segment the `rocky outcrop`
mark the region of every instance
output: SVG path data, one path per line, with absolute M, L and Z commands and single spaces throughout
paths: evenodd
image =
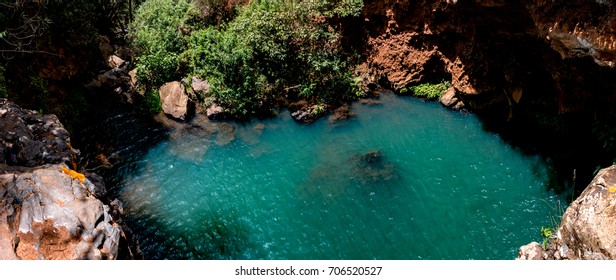
M 576 192 L 580 192 L 592 178 L 595 167 L 610 164 L 616 155 L 616 143 L 611 136 L 616 118 L 616 66 L 616 4 L 612 1 L 599 1 L 461 0 L 457 1 L 423 0 L 414 1 L 402 0 L 366 0 L 360 20 L 347 23 L 343 31 L 348 40 L 363 45 L 365 63 L 357 68 L 356 73 L 361 80 L 363 90 L 373 92 L 381 86 L 396 91 L 419 83 L 449 80 L 455 92 L 446 96 L 444 102 L 458 109 L 462 106 L 478 114 L 487 129 L 498 133 L 508 142 L 530 152 L 540 153 L 553 159 L 555 169 L 560 175 L 558 185 L 565 186 L 572 184 L 569 174 L 577 171 Z
M 532 99 L 548 102 L 558 94 L 561 112 L 580 110 L 579 102 L 589 103 L 588 82 L 596 79 L 596 75 L 608 76 L 615 71 L 599 67 L 616 68 L 616 4 L 606 1 L 572 1 L 565 3 L 561 1 L 439 1 L 435 0 L 407 1 L 366 1 L 363 13 L 367 46 L 367 66 L 360 67 L 368 70 L 372 77 L 364 77 L 364 83 L 379 82 L 397 91 L 412 84 L 439 79 L 451 80 L 453 86 L 463 101 L 473 109 L 482 109 L 497 103 L 507 103 L 513 99 L 512 92 L 530 94 Z M 586 58 L 597 63 L 593 66 L 581 61 Z
M 541 0 L 530 2 L 527 6 L 536 25 L 542 34 L 551 43 L 551 47 L 559 53 L 563 59 L 579 57 L 590 57 L 599 65 L 616 68 L 616 15 L 616 4 L 612 1 L 568 1 L 566 5 L 555 5 L 554 1 Z
M 67 167 L 61 164 L 40 167 L 26 173 L 2 175 L 0 182 L 0 210 L 0 258 L 5 259 L 116 259 L 121 232 L 121 228 L 115 224 L 109 212 L 110 208 L 94 197 L 95 186 L 87 179 L 82 181 L 62 172 Z
M 0 130 L 2 137 L 0 141 L 0 226 L 0 259 L 115 259 L 118 255 L 118 248 L 122 231 L 112 217 L 110 207 L 103 204 L 97 197 L 104 196 L 104 188 L 101 178 L 94 174 L 87 174 L 98 181 L 96 186 L 82 174 L 71 169 L 78 151 L 71 148 L 69 134 L 54 115 L 42 115 L 32 111 L 23 109 L 4 99 L 0 99 Z
M 69 134 L 59 121 L 55 115 L 42 115 L 30 110 L 23 109 L 5 99 L 0 99 L 0 164 L 31 167 L 49 163 L 57 163 L 70 162 L 77 153 L 71 148 Z
M 188 117 L 190 103 L 189 102 L 189 98 L 186 92 L 184 85 L 178 81 L 169 82 L 160 87 L 159 93 L 163 111 L 166 114 L 176 119 L 180 120 L 184 120 Z
M 543 254 L 545 252 L 543 248 L 539 243 L 535 242 L 532 242 L 527 245 L 522 246 L 519 250 L 517 260 L 543 260 L 544 258 Z
M 560 259 L 583 260 L 611 260 L 616 259 L 616 165 L 600 170 L 594 179 L 577 199 L 568 207 L 563 215 L 559 229 L 545 250 L 540 246 L 531 244 L 521 247 L 518 254 L 518 259 Z

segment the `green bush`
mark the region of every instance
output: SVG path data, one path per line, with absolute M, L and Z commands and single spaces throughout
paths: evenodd
M 400 90 L 400 94 L 405 95 L 411 94 L 411 93 L 415 96 L 424 98 L 429 99 L 437 99 L 441 97 L 444 93 L 451 85 L 448 81 L 442 81 L 438 83 L 425 83 L 404 88 Z
M 301 97 L 312 99 L 315 103 L 340 101 L 354 98 L 352 92 L 347 89 L 352 88 L 353 81 L 347 73 L 349 66 L 342 49 L 340 33 L 330 28 L 325 19 L 336 15 L 345 16 L 358 13 L 363 5 L 362 1 L 341 1 L 337 3 L 332 1 L 270 2 L 263 2 L 254 4 L 246 8 L 232 23 L 231 27 L 234 31 L 243 35 L 249 48 L 253 49 L 258 67 L 266 70 L 264 74 L 269 82 L 287 87 L 292 86 L 298 86 L 302 88 Z M 356 3 L 355 10 L 351 10 L 345 3 Z
M 210 92 L 220 106 L 226 108 L 229 113 L 238 116 L 243 116 L 256 113 L 260 109 L 259 102 L 267 99 L 269 85 L 260 70 L 254 67 L 252 50 L 247 47 L 244 40 L 237 33 L 226 30 L 218 30 L 211 27 L 194 33 L 189 40 L 189 50 L 184 54 L 188 59 L 190 67 L 194 75 L 205 77 L 210 81 Z
M 341 46 L 341 35 L 327 24 L 327 18 L 358 15 L 363 5 L 363 1 L 253 1 L 237 10 L 235 17 L 227 16 L 228 21 L 208 18 L 203 14 L 220 8 L 216 0 L 175 1 L 171 0 L 148 0 L 138 9 L 134 26 L 135 44 L 142 51 L 137 59 L 138 79 L 150 88 L 154 88 L 169 80 L 187 76 L 199 76 L 210 81 L 210 96 L 203 96 L 204 101 L 212 99 L 233 115 L 240 117 L 262 113 L 272 107 L 281 97 L 281 93 L 296 88 L 300 89 L 292 98 L 299 97 L 308 99 L 312 103 L 334 103 L 356 98 L 358 90 L 350 74 L 349 64 Z
M 158 87 L 164 83 L 171 80 L 179 75 L 180 63 L 179 57 L 181 53 L 185 51 L 185 47 L 184 34 L 190 31 L 190 26 L 186 23 L 196 15 L 196 11 L 189 1 L 183 0 L 149 0 L 140 5 L 135 14 L 135 19 L 131 28 L 132 35 L 134 38 L 133 43 L 139 55 L 136 63 L 137 67 L 138 79 L 141 83 L 149 87 Z
M 161 111 L 162 107 L 160 97 L 157 90 L 149 90 L 151 91 L 147 91 L 144 95 L 144 106 L 142 107 L 146 114 L 155 114 Z

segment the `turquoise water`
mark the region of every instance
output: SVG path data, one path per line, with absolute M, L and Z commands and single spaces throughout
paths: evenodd
M 209 136 L 178 132 L 172 133 L 169 140 L 152 147 L 122 184 L 121 194 L 131 226 L 147 259 L 514 259 L 520 245 L 541 240 L 539 228 L 550 224 L 551 209 L 559 198 L 547 188 L 548 175 L 544 162 L 537 157 L 526 156 L 508 146 L 496 135 L 483 131 L 477 116 L 447 110 L 437 103 L 385 94 L 378 105 L 353 104 L 354 118 L 340 123 L 322 119 L 310 125 L 296 124 L 285 112 L 275 119 L 244 124 L 217 124 L 222 130 Z

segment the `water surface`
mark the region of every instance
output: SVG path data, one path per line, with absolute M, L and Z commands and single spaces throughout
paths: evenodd
M 519 246 L 541 239 L 540 228 L 550 224 L 550 216 L 559 197 L 549 191 L 547 170 L 541 158 L 523 155 L 507 145 L 496 135 L 484 131 L 476 116 L 447 110 L 441 104 L 383 94 L 380 105 L 353 104 L 354 119 L 335 123 L 323 118 L 310 125 L 296 124 L 285 112 L 275 119 L 244 124 L 217 124 L 222 130 L 209 136 L 176 132 L 165 141 L 151 148 L 121 185 L 121 194 L 129 220 L 146 258 L 155 259 L 514 259 Z

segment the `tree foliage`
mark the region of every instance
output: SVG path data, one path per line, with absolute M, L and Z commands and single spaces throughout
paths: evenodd
M 212 99 L 231 113 L 239 117 L 266 112 L 284 93 L 308 99 L 313 103 L 333 103 L 355 98 L 355 89 L 346 55 L 342 50 L 340 33 L 327 23 L 329 18 L 357 15 L 363 6 L 363 1 L 253 1 L 239 8 L 224 20 L 204 20 L 203 6 L 214 5 L 218 1 L 149 0 L 138 9 L 134 25 L 135 43 L 142 51 L 137 61 L 139 79 L 148 86 L 155 87 L 171 79 L 193 75 L 205 78 L 211 83 L 210 96 L 203 96 L 207 100 Z
M 138 79 L 144 83 L 153 87 L 157 87 L 174 78 L 177 74 L 179 63 L 179 56 L 185 50 L 184 43 L 184 36 L 183 32 L 188 28 L 187 21 L 196 14 L 192 6 L 188 1 L 182 0 L 151 0 L 143 3 L 136 12 L 135 16 L 135 20 L 132 25 L 134 40 L 134 45 L 140 55 L 137 59 L 137 67 Z
M 113 3 L 119 1 L 46 1 L 0 0 L 0 66 L 5 69 L 0 78 L 0 95 L 7 96 L 20 105 L 41 111 L 55 113 L 69 126 L 71 122 L 80 120 L 79 115 L 85 110 L 82 85 L 90 78 L 92 68 L 101 62 L 101 52 L 99 48 L 100 35 L 113 35 L 111 16 L 118 12 Z

